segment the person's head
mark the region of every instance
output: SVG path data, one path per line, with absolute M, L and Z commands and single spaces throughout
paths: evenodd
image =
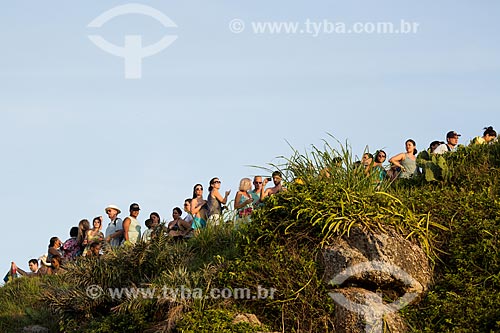
M 86 219 L 82 219 L 79 223 L 78 227 L 81 231 L 85 232 L 85 231 L 90 229 L 90 222 Z
M 93 220 L 93 228 L 99 230 L 102 228 L 102 221 L 100 215 L 99 217 L 95 217 Z
M 59 257 L 52 257 L 51 262 L 52 268 L 58 269 L 60 267 L 61 263 L 61 258 Z
M 461 134 L 459 134 L 455 131 L 449 131 L 446 136 L 447 144 L 453 147 L 454 147 L 458 144 L 459 136 L 460 138 Z
M 108 205 L 105 209 L 105 211 L 109 218 L 113 221 L 117 216 L 117 215 L 121 213 L 121 210 L 115 205 Z
M 53 247 L 58 248 L 61 246 L 61 242 L 59 238 L 55 236 L 53 237 L 51 237 L 49 241 L 49 247 Z
M 384 163 L 386 159 L 387 155 L 385 151 L 383 150 L 378 150 L 375 155 L 375 162 L 378 163 Z
M 240 180 L 239 189 L 239 191 L 249 191 L 251 188 L 251 180 L 248 178 L 244 178 Z
M 72 227 L 70 230 L 70 237 L 72 237 L 76 238 L 78 235 L 78 229 L 79 231 L 78 227 Z
M 442 141 L 436 141 L 438 140 L 431 142 L 429 146 L 430 152 L 433 153 L 436 148 L 442 144 L 444 144 L 444 142 Z
M 405 145 L 407 153 L 409 153 L 415 155 L 417 154 L 416 144 L 414 140 L 410 139 L 408 139 L 407 141 L 406 139 Z
M 361 162 L 364 167 L 368 167 L 373 161 L 373 155 L 370 153 L 364 153 L 362 157 Z
M 220 188 L 221 182 L 218 177 L 215 177 L 211 179 L 209 183 L 209 187 L 208 191 L 211 192 L 214 188 L 218 189 Z
M 496 132 L 493 128 L 494 127 L 490 126 L 484 128 L 483 138 L 484 138 L 486 142 L 489 142 L 493 140 L 497 137 L 497 133 Z
M 255 191 L 257 192 L 261 190 L 262 188 L 262 184 L 263 184 L 262 180 L 262 176 L 255 176 L 253 182 Z
M 182 214 L 182 210 L 178 207 L 174 207 L 176 208 L 173 208 L 172 216 L 175 220 L 176 219 L 180 218 Z
M 160 219 L 161 221 L 159 214 L 157 212 L 153 212 L 150 214 L 150 218 L 152 222 L 152 227 L 153 227 L 157 226 L 160 222 Z
M 274 171 L 272 174 L 272 179 L 274 183 L 276 186 L 280 184 L 281 183 L 282 177 L 281 172 L 277 171 Z
M 31 272 L 36 272 L 38 269 L 38 260 L 36 259 L 30 259 L 28 262 L 29 268 Z
M 191 198 L 187 198 L 186 200 L 185 198 L 184 205 L 184 211 L 189 212 L 191 211 L 191 203 L 192 199 Z
M 131 216 L 135 218 L 139 215 L 140 209 L 139 205 L 136 203 L 132 203 L 129 208 L 130 216 Z
M 152 219 L 148 218 L 150 219 L 146 219 L 145 222 L 145 224 L 148 229 L 151 229 L 152 227 L 153 222 Z
M 196 184 L 193 188 L 193 199 L 198 197 L 202 197 L 203 193 L 203 186 L 200 184 Z
M 98 242 L 94 242 L 90 244 L 90 250 L 91 256 L 99 256 L 101 248 L 101 244 Z
M 333 163 L 333 165 L 337 167 L 341 167 L 342 165 L 343 160 L 342 157 L 337 156 L 332 159 Z
M 87 219 L 83 219 L 79 222 L 78 229 L 79 229 L 77 239 L 78 244 L 81 245 L 84 240 L 86 235 L 86 231 L 90 229 L 90 224 L 88 220 Z

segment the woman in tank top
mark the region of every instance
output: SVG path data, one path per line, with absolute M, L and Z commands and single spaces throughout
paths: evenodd
M 206 227 L 207 211 L 206 200 L 203 199 L 203 186 L 200 184 L 196 184 L 193 189 L 193 197 L 191 201 L 190 210 L 191 215 L 192 213 L 193 219 L 192 228 L 195 230 L 200 229 Z
M 418 170 L 416 162 L 416 153 L 417 153 L 415 140 L 409 139 L 405 143 L 406 151 L 405 153 L 401 153 L 393 157 L 388 161 L 397 167 L 401 168 L 401 172 L 399 174 L 398 178 L 407 179 L 411 178 L 418 174 Z
M 208 215 L 209 221 L 213 224 L 218 225 L 222 217 L 222 205 L 227 203 L 228 197 L 231 191 L 225 191 L 225 195 L 223 198 L 219 191 L 221 185 L 221 181 L 216 177 L 211 179 L 209 189 L 209 194 L 207 199 L 208 211 Z

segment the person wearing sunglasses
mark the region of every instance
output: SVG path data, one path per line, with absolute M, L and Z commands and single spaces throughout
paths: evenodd
M 190 212 L 193 218 L 192 229 L 197 230 L 206 227 L 207 215 L 207 201 L 203 199 L 203 186 L 200 184 L 196 184 L 193 189 L 193 197 L 191 201 Z
M 261 206 L 262 204 L 260 200 L 261 193 L 263 189 L 263 183 L 262 176 L 255 176 L 253 181 L 254 189 L 248 192 L 251 196 L 253 200 L 253 206 L 256 207 Z
M 116 247 L 120 246 L 123 240 L 124 235 L 123 228 L 123 223 L 122 219 L 117 216 L 121 213 L 120 207 L 119 209 L 116 205 L 109 205 L 105 208 L 105 212 L 110 220 L 110 221 L 105 231 L 105 239 L 108 244 L 112 247 Z
M 222 205 L 227 203 L 228 197 L 231 191 L 225 191 L 225 195 L 223 198 L 219 191 L 221 185 L 221 181 L 216 177 L 212 178 L 209 184 L 209 194 L 207 199 L 208 213 L 208 217 L 209 221 L 215 225 L 219 225 L 222 218 Z
M 385 151 L 381 150 L 377 150 L 375 154 L 373 166 L 372 168 L 374 176 L 377 181 L 377 186 L 386 178 L 387 174 L 387 172 L 384 167 L 383 164 L 386 160 L 387 155 Z

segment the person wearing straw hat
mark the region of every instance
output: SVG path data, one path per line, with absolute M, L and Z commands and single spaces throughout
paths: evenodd
M 115 205 L 108 205 L 105 209 L 105 211 L 108 216 L 110 220 L 105 232 L 105 239 L 108 244 L 112 247 L 119 247 L 123 239 L 123 221 L 118 216 L 122 211 Z

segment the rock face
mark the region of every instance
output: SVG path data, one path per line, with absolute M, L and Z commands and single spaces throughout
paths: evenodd
M 385 232 L 374 232 L 353 227 L 349 236 L 338 237 L 334 244 L 323 249 L 322 258 L 325 270 L 323 280 L 333 286 L 330 295 L 337 303 L 335 316 L 336 328 L 338 332 L 382 332 L 383 325 L 392 332 L 406 332 L 406 327 L 404 322 L 399 316 L 397 311 L 407 305 L 418 302 L 428 289 L 431 282 L 432 273 L 427 256 L 420 247 L 407 240 L 388 227 Z

